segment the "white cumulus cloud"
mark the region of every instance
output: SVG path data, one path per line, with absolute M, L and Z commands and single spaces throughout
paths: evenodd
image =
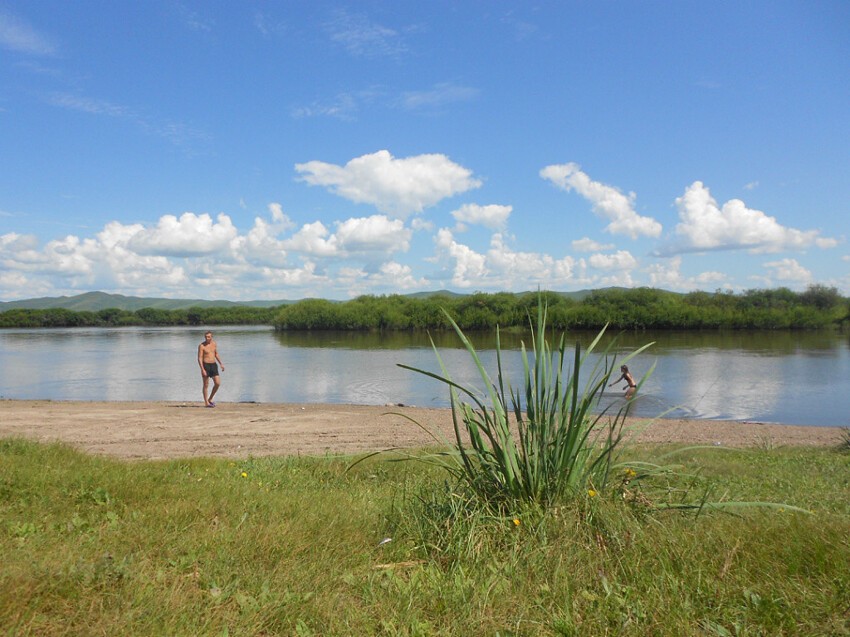
M 721 287 L 728 288 L 732 286 L 727 282 L 728 276 L 720 272 L 714 271 L 707 271 L 699 274 L 694 277 L 686 277 L 681 273 L 682 258 L 679 254 L 662 262 L 652 264 L 646 268 L 651 286 L 669 290 L 688 292 L 698 289 L 710 284 L 716 288 Z
M 571 245 L 574 250 L 578 252 L 596 252 L 614 249 L 614 244 L 603 244 L 586 237 L 571 242 Z
M 629 251 L 621 250 L 615 253 L 609 254 L 596 253 L 592 255 L 588 258 L 588 262 L 591 267 L 601 270 L 631 270 L 637 267 L 638 262 Z
M 639 236 L 658 237 L 662 231 L 662 225 L 652 218 L 638 215 L 634 209 L 635 193 L 625 195 L 616 188 L 591 179 L 587 174 L 583 172 L 578 164 L 572 163 L 547 166 L 540 171 L 540 176 L 550 181 L 558 187 L 568 192 L 574 190 L 592 204 L 593 211 L 599 216 L 610 221 L 605 231 L 615 234 L 622 234 L 636 240 Z
M 336 230 L 336 237 L 339 247 L 349 253 L 376 252 L 388 253 L 399 251 L 404 252 L 408 250 L 412 231 L 404 226 L 402 221 L 395 219 L 390 219 L 383 215 L 375 215 L 365 218 L 352 218 L 339 223 Z
M 787 258 L 779 260 L 764 263 L 765 268 L 771 271 L 771 277 L 780 281 L 795 283 L 808 283 L 813 280 L 812 273 L 792 258 Z
M 575 276 L 576 266 L 582 267 L 573 258 L 568 256 L 561 259 L 555 259 L 549 255 L 536 253 L 514 251 L 505 241 L 503 236 L 498 232 L 492 236 L 489 248 L 485 254 L 480 253 L 456 240 L 450 230 L 444 228 L 438 231 L 435 241 L 438 249 L 438 261 L 446 258 L 451 264 L 451 283 L 462 288 L 485 288 L 520 291 L 532 289 L 536 287 L 553 288 L 569 283 L 581 283 Z
M 473 224 L 480 225 L 495 230 L 500 230 L 505 228 L 508 218 L 512 211 L 512 206 L 491 204 L 491 205 L 465 204 L 451 213 L 459 224 Z
M 374 205 L 379 211 L 405 219 L 411 214 L 418 213 L 444 199 L 480 186 L 482 182 L 472 176 L 472 171 L 453 162 L 443 154 L 426 154 L 398 159 L 385 150 L 352 159 L 344 167 L 320 161 L 312 161 L 295 165 L 295 169 L 306 183 L 325 187 L 335 194 L 354 202 Z
M 675 231 L 681 242 L 666 248 L 664 252 L 671 253 L 716 250 L 727 250 L 746 249 L 758 254 L 790 249 L 799 250 L 814 246 L 820 248 L 834 247 L 838 242 L 834 239 L 821 237 L 818 230 L 803 231 L 782 226 L 777 220 L 761 211 L 748 208 L 741 199 L 732 199 L 720 206 L 710 193 L 709 189 L 700 181 L 695 181 L 676 202 L 680 220 Z
M 156 227 L 140 230 L 128 242 L 129 248 L 140 254 L 187 257 L 211 254 L 224 249 L 237 235 L 237 230 L 227 215 L 219 214 L 216 222 L 206 213 L 198 215 L 191 212 L 186 212 L 178 218 L 172 215 L 165 215 L 161 217 Z

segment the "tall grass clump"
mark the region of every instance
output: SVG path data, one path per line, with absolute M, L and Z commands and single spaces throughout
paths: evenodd
M 839 443 L 839 450 L 850 451 L 850 427 L 843 427 L 841 430 L 841 439 Z
M 601 409 L 601 400 L 614 370 L 617 357 L 612 352 L 613 342 L 601 350 L 594 364 L 590 357 L 600 346 L 605 329 L 600 332 L 585 350 L 577 341 L 572 353 L 568 352 L 565 333 L 561 335 L 554 349 L 547 340 L 547 307 L 541 299 L 538 303 L 536 322 L 530 318 L 530 349 L 523 343 L 521 349 L 524 370 L 523 385 L 514 388 L 504 376 L 498 327 L 496 333 L 497 377 L 491 379 L 472 343 L 447 312 L 448 319 L 470 356 L 486 389 L 484 396 L 453 381 L 436 347 L 432 344 L 442 375 L 404 365 L 399 366 L 434 378 L 448 385 L 455 438 L 448 451 L 428 458 L 444 468 L 464 485 L 477 501 L 495 512 L 505 513 L 526 505 L 546 507 L 582 494 L 604 492 L 611 482 L 612 470 L 623 439 L 623 428 L 630 405 L 629 401 L 613 410 L 614 403 Z M 649 347 L 650 343 L 629 354 L 621 362 L 627 361 Z

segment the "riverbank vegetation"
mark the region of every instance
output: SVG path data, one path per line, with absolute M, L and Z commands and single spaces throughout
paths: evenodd
M 364 295 L 345 302 L 309 299 L 278 307 L 197 307 L 175 310 L 144 308 L 136 310 L 104 309 L 97 311 L 74 311 L 66 309 L 13 309 L 0 313 L 0 328 L 21 327 L 71 327 L 259 325 L 273 325 L 280 330 L 451 330 L 444 308 L 463 330 L 526 328 L 537 304 L 538 292 L 521 293 L 476 293 L 465 295 L 436 294 L 428 296 L 393 295 L 383 296 Z M 850 324 L 850 299 L 841 296 L 835 288 L 815 284 L 802 293 L 785 288 L 749 290 L 741 293 L 721 292 L 695 292 L 681 294 L 650 288 L 596 290 L 579 299 L 557 292 L 542 292 L 549 309 L 549 325 L 558 330 L 597 330 L 608 324 L 611 329 L 819 329 Z
M 750 450 L 677 448 L 677 459 L 693 476 L 697 488 L 739 499 L 784 502 L 811 511 L 745 509 L 734 515 L 718 512 L 687 515 L 599 498 L 587 498 L 539 516 L 527 511 L 500 517 L 469 509 L 451 514 L 434 506 L 446 475 L 421 463 L 399 463 L 380 456 L 351 467 L 351 458 L 266 458 L 123 462 L 76 452 L 65 445 L 0 439 L 0 624 L 11 635 L 378 635 L 848 635 L 850 587 L 850 490 L 846 453 L 822 449 L 765 447 Z M 635 465 L 662 450 L 638 447 L 627 450 Z
M 550 327 L 556 330 L 598 330 L 606 325 L 614 329 L 819 329 L 847 323 L 850 318 L 850 300 L 839 295 L 836 289 L 815 285 L 800 294 L 785 288 L 770 290 L 750 290 L 740 294 L 696 292 L 680 294 L 649 288 L 596 290 L 579 301 L 554 292 L 543 292 L 542 297 L 548 307 Z M 283 307 L 278 311 L 274 323 L 279 330 L 368 330 L 451 329 L 445 310 L 463 330 L 526 328 L 538 302 L 538 294 L 476 293 L 464 296 L 435 295 L 425 298 L 394 295 L 384 297 L 362 296 L 344 303 L 336 303 L 324 300 L 306 300 Z
M 264 308 L 241 306 L 199 308 L 198 307 L 171 310 L 154 308 L 144 308 L 136 310 L 124 310 L 112 308 L 95 311 L 78 311 L 61 308 L 41 309 L 13 309 L 0 313 L 0 328 L 113 327 L 144 326 L 201 326 L 224 325 L 271 325 L 279 308 Z

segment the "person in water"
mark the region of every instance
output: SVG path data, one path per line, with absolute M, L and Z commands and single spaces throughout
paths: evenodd
M 634 396 L 637 386 L 629 370 L 627 365 L 622 365 L 620 369 L 622 374 L 617 380 L 609 384 L 609 387 L 621 381 L 627 382 L 625 397 L 626 399 L 630 399 Z
M 213 333 L 208 331 L 204 336 L 204 341 L 198 346 L 198 363 L 200 368 L 203 381 L 203 398 L 206 407 L 216 407 L 213 398 L 218 391 L 221 383 L 218 364 L 221 364 L 221 371 L 223 372 L 225 367 L 219 356 L 216 343 L 213 339 Z M 213 379 L 213 387 L 212 392 L 208 395 L 209 380 Z

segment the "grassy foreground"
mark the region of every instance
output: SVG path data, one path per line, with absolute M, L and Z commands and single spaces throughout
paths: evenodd
M 444 514 L 444 475 L 419 463 L 395 463 L 379 456 L 346 471 L 351 459 L 267 458 L 238 461 L 204 459 L 129 463 L 81 454 L 64 446 L 0 439 L 0 635 L 850 635 L 850 454 L 812 449 L 684 450 L 676 458 L 690 471 L 700 470 L 694 488 L 711 487 L 711 499 L 784 501 L 813 513 L 756 509 L 700 515 L 650 512 L 595 498 L 544 514 L 523 511 L 504 519 Z M 627 452 L 637 460 L 644 450 L 635 447 Z

